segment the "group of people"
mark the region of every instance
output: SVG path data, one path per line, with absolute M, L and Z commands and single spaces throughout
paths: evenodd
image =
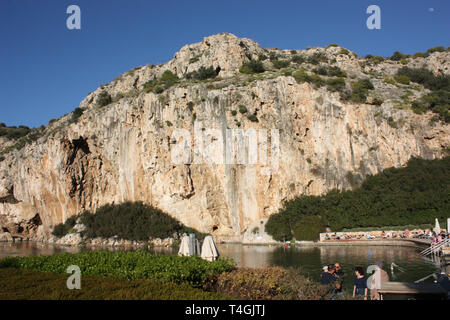
M 338 296 L 343 294 L 342 287 L 345 275 L 341 267 L 340 263 L 336 262 L 335 264 L 330 264 L 323 267 L 323 271 L 321 277 L 321 284 L 331 286 L 331 292 L 333 295 L 332 300 L 336 300 Z M 364 269 L 357 265 L 354 269 L 354 275 L 353 298 L 363 298 L 364 300 L 368 300 L 368 279 L 365 275 Z M 389 282 L 389 277 L 386 271 L 382 270 L 382 262 L 376 262 L 377 267 L 371 284 L 370 297 L 371 300 L 379 300 L 380 296 L 377 290 L 375 281 L 379 280 L 381 282 Z
M 325 234 L 324 240 L 363 240 L 380 239 L 378 240 L 387 239 L 409 239 L 413 238 L 420 239 L 431 239 L 434 243 L 438 243 L 444 240 L 449 238 L 449 233 L 444 230 L 442 230 L 438 233 L 432 230 L 418 230 L 412 231 L 405 229 L 404 231 L 372 232 L 349 232 L 343 233 L 335 232 L 331 234 Z

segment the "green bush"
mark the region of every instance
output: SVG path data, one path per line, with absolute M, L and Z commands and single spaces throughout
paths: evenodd
M 314 65 L 317 65 L 322 62 L 326 63 L 328 60 L 325 53 L 321 52 L 315 52 L 307 58 L 307 62 Z
M 327 89 L 332 92 L 341 92 L 345 89 L 346 83 L 344 78 L 331 78 L 327 80 Z
M 1 127 L 0 125 L 0 136 L 4 136 L 8 139 L 12 139 L 16 140 L 20 138 L 24 137 L 30 133 L 31 129 L 30 128 L 26 126 L 22 126 L 22 125 L 18 127 L 14 126 L 7 127 L 3 122 Z
M 28 257 L 11 257 L 0 260 L 0 268 L 13 268 L 66 274 L 67 267 L 74 265 L 79 266 L 83 275 L 110 276 L 115 278 L 131 280 L 144 279 L 158 280 L 179 283 L 185 283 L 196 287 L 200 287 L 210 278 L 218 275 L 223 272 L 228 272 L 234 269 L 234 261 L 222 258 L 216 261 L 210 262 L 204 260 L 199 257 L 183 257 L 175 255 L 154 255 L 142 250 L 136 251 L 118 251 L 114 252 L 106 251 L 86 251 L 75 254 L 71 254 L 67 253 L 48 256 Z
M 410 84 L 410 78 L 408 76 L 404 75 L 398 75 L 394 77 L 395 81 L 401 84 L 405 84 L 406 85 Z
M 427 52 L 427 53 L 431 54 L 435 52 L 444 52 L 446 51 L 445 47 L 441 46 L 436 46 L 438 47 L 428 49 Z
M 266 225 L 266 231 L 277 240 L 290 239 L 295 236 L 295 228 L 304 216 L 321 216 L 334 231 L 360 227 L 378 227 L 398 225 L 433 223 L 435 218 L 445 221 L 450 211 L 450 203 L 448 195 L 450 191 L 450 156 L 440 160 L 411 159 L 406 168 L 390 168 L 376 175 L 367 177 L 360 187 L 354 190 L 342 191 L 334 190 L 323 196 L 304 196 L 285 202 L 278 214 L 271 215 Z
M 242 73 L 247 74 L 259 73 L 263 73 L 265 70 L 265 69 L 261 61 L 252 60 L 247 63 L 244 63 L 241 67 L 239 71 Z
M 301 55 L 294 55 L 291 59 L 291 61 L 295 63 L 300 64 L 304 63 L 306 61 L 304 57 Z
M 97 99 L 97 104 L 99 107 L 103 107 L 109 105 L 111 102 L 112 104 L 112 99 L 109 93 L 105 91 L 101 91 L 98 96 Z
M 204 80 L 212 78 L 214 78 L 218 75 L 220 71 L 220 67 L 214 69 L 213 66 L 206 68 L 202 66 L 196 71 L 191 72 L 187 74 L 186 73 L 186 78 L 189 79 Z
M 247 116 L 248 120 L 250 120 L 252 122 L 259 122 L 257 116 L 253 114 L 251 114 Z
M 228 273 L 223 273 L 214 278 L 204 289 L 216 292 L 242 300 L 317 300 L 324 299 L 327 295 L 329 291 L 329 287 L 318 284 L 300 274 L 299 271 L 292 268 L 287 269 L 280 267 L 266 267 L 262 268 L 240 268 Z
M 348 101 L 349 100 L 356 103 L 365 103 L 367 98 L 368 91 L 374 89 L 374 87 L 372 83 L 369 79 L 359 79 L 351 84 L 352 91 L 341 91 L 341 97 L 344 101 Z
M 349 50 L 348 50 L 344 48 L 342 48 L 339 53 L 339 54 L 348 55 L 350 54 Z
M 76 108 L 72 114 L 71 121 L 71 122 L 76 123 L 83 113 L 84 112 L 83 109 L 79 108 Z
M 290 61 L 286 60 L 273 60 L 272 63 L 275 68 L 280 69 L 288 67 L 290 65 Z
M 72 230 L 76 223 L 76 221 L 78 217 L 74 216 L 73 216 L 69 218 L 68 218 L 65 223 L 56 225 L 54 228 L 52 233 L 54 236 L 61 237 L 65 236 L 67 234 Z
M 159 85 L 163 86 L 164 89 L 167 89 L 174 85 L 174 84 L 178 82 L 179 78 L 169 70 L 165 70 L 158 82 Z
M 396 61 L 400 61 L 405 58 L 408 57 L 408 56 L 398 51 L 395 51 L 393 55 L 390 58 L 390 60 Z
M 243 105 L 239 105 L 239 112 L 242 114 L 244 114 L 248 112 L 247 108 Z
M 297 83 L 310 82 L 310 77 L 305 70 L 301 69 L 301 70 L 296 71 L 293 75 Z
M 408 77 L 413 82 L 421 84 L 426 88 L 432 91 L 431 93 L 427 94 L 420 99 L 413 102 L 412 105 L 412 109 L 417 113 L 421 113 L 427 111 L 431 111 L 438 114 L 440 119 L 446 122 L 450 122 L 450 76 L 448 75 L 437 76 L 427 69 L 423 68 L 419 69 L 414 69 L 406 67 L 403 67 L 397 71 L 397 77 Z
M 414 58 L 423 57 L 421 58 L 426 58 L 430 55 L 427 53 L 418 52 L 414 54 L 413 57 Z
M 337 77 L 347 77 L 347 76 L 346 72 L 341 70 L 339 67 L 335 66 L 320 66 L 320 67 L 313 69 L 313 72 L 320 75 L 330 76 Z
M 235 116 L 237 115 L 237 111 L 236 110 L 232 110 L 231 113 L 234 117 Z
M 99 237 L 104 238 L 108 238 L 116 236 L 120 239 L 142 241 L 146 241 L 152 238 L 167 238 L 173 236 L 174 233 L 195 232 L 198 238 L 203 238 L 205 235 L 184 226 L 177 220 L 160 210 L 140 202 L 127 202 L 117 205 L 105 205 L 96 210 L 95 215 L 87 211 L 81 215 L 81 223 L 85 225 L 86 229 L 82 235 L 91 238 Z
M 426 88 L 434 91 L 439 90 L 443 90 L 450 91 L 450 75 L 436 76 L 429 70 L 424 68 L 415 69 L 407 67 L 401 67 L 397 72 L 397 76 L 408 76 L 412 82 L 415 82 L 421 84 Z
M 325 232 L 327 226 L 327 222 L 320 216 L 304 216 L 300 217 L 294 228 L 293 233 L 294 237 L 299 240 L 315 241 L 319 240 L 319 233 Z

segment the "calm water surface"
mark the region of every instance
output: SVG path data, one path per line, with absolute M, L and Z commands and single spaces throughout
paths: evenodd
M 340 262 L 346 275 L 343 288 L 351 291 L 353 284 L 353 266 L 361 266 L 365 268 L 378 261 L 382 261 L 384 265 L 383 269 L 387 271 L 392 281 L 399 281 L 412 282 L 433 273 L 438 269 L 435 263 L 419 254 L 420 249 L 410 247 L 390 246 L 348 246 L 336 247 L 332 246 L 326 247 L 290 247 L 286 248 L 278 246 L 250 246 L 238 244 L 218 244 L 218 251 L 223 256 L 233 258 L 238 266 L 251 267 L 273 266 L 294 267 L 299 268 L 301 272 L 319 281 L 323 266 L 331 263 Z M 48 255 L 65 252 L 75 253 L 85 249 L 55 246 L 29 242 L 21 243 L 0 243 L 0 258 L 7 256 L 25 256 Z M 175 249 L 161 248 L 154 248 L 149 251 L 158 254 L 166 254 L 177 253 Z M 390 266 L 393 262 L 402 269 L 396 268 L 392 271 Z

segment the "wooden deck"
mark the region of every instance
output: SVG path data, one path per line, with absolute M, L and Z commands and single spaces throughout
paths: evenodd
M 446 296 L 447 294 L 445 290 L 441 288 L 438 284 L 432 283 L 417 283 L 395 282 L 386 282 L 381 284 L 381 289 L 378 290 L 381 296 L 389 294 L 389 295 L 393 294 L 406 295 L 439 295 Z

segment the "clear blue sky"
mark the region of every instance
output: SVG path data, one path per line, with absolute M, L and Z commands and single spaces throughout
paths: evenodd
M 0 121 L 10 125 L 25 125 L 36 127 L 75 109 L 86 95 L 103 83 L 107 83 L 123 72 L 141 65 L 167 62 L 183 45 L 200 41 L 206 36 L 222 32 L 228 32 L 257 41 L 264 47 L 277 47 L 283 49 L 303 49 L 309 46 L 323 46 L 335 42 L 364 56 L 368 54 L 389 56 L 396 50 L 406 53 L 416 53 L 438 45 L 449 46 L 450 15 L 450 0 L 368 0 L 332 0 L 298 1 L 289 0 L 265 1 L 228 0 L 224 1 L 204 0 L 176 1 L 126 0 L 0 0 Z M 366 7 L 375 3 L 381 7 L 382 30 L 367 30 L 366 25 Z M 81 30 L 70 31 L 66 27 L 66 8 L 74 3 L 81 8 Z

